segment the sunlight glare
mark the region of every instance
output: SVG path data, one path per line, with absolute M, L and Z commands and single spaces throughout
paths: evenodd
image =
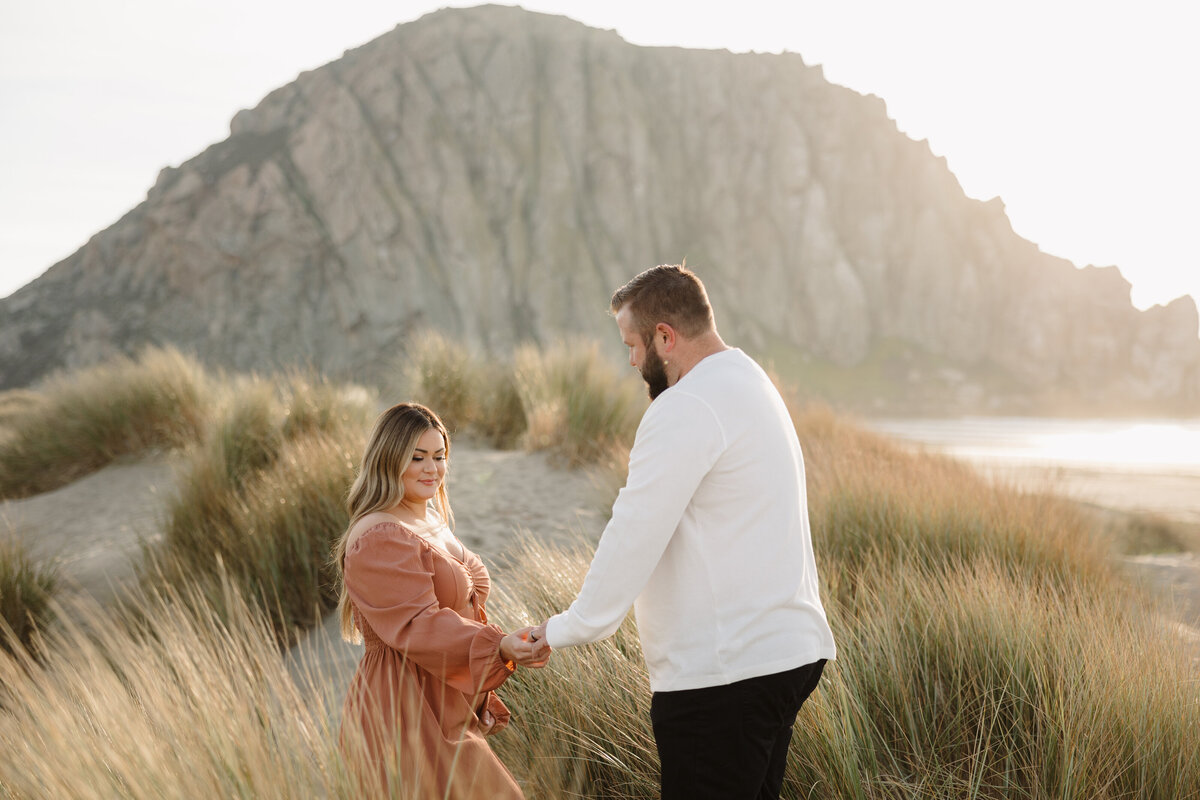
M 883 420 L 870 423 L 870 427 L 886 435 L 922 445 L 931 450 L 972 461 L 1071 466 L 1099 470 L 1123 470 L 1200 475 L 1200 420 L 1156 421 L 1128 420 L 1079 420 L 1023 418 L 964 418 L 951 420 Z

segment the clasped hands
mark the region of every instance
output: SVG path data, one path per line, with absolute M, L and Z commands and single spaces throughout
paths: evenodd
M 545 638 L 545 624 L 535 627 L 526 627 L 508 634 L 500 642 L 500 655 L 507 661 L 511 661 L 521 666 L 535 668 L 543 668 L 550 659 L 551 649 Z

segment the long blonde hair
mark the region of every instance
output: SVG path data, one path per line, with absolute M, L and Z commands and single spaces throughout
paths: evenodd
M 415 403 L 400 403 L 389 408 L 377 419 L 369 437 L 357 476 L 347 495 L 346 503 L 350 518 L 348 527 L 335 544 L 331 558 L 339 579 L 338 611 L 342 635 L 346 641 L 361 642 L 361 634 L 353 620 L 344 577 L 344 561 L 349 534 L 357 522 L 368 514 L 394 507 L 403 499 L 404 490 L 401 477 L 409 465 L 420 437 L 430 430 L 436 430 L 444 438 L 447 460 L 450 452 L 450 438 L 445 426 L 437 414 L 425 406 Z M 435 502 L 437 509 L 448 525 L 453 526 L 453 517 L 444 481 L 436 493 Z

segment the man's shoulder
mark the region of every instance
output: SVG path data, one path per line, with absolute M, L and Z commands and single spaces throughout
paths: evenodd
M 698 410 L 708 405 L 701 394 L 684 387 L 676 385 L 667 389 L 651 402 L 643 417 L 643 422 L 650 422 L 658 424 L 675 419 L 681 414 L 686 414 L 693 410 Z
M 702 361 L 672 389 L 679 389 L 701 399 L 709 399 L 735 397 L 745 392 L 748 385 L 760 383 L 768 376 L 756 361 L 739 349 L 731 348 L 710 356 Z
M 722 427 L 714 398 L 701 387 L 678 385 L 669 388 L 652 401 L 644 414 L 639 427 L 639 438 L 643 438 L 653 432 L 675 431 L 692 438 L 701 438 L 706 430 L 719 431 Z
M 732 376 L 747 373 L 761 374 L 763 370 L 755 360 L 739 348 L 731 347 L 708 356 L 698 363 L 694 369 L 694 373 L 697 383 L 720 383 Z

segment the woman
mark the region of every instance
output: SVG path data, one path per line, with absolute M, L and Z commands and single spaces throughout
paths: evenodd
M 339 609 L 344 639 L 365 642 L 365 650 L 351 685 L 343 711 L 341 738 L 343 749 L 368 782 L 383 781 L 378 790 L 400 797 L 522 798 L 521 790 L 483 738 L 507 725 L 510 713 L 494 692 L 520 665 L 542 667 L 550 654 L 546 644 L 527 642 L 528 628 L 507 635 L 487 621 L 484 605 L 490 587 L 488 573 L 480 559 L 463 546 L 450 529 L 453 519 L 444 482 L 450 443 L 445 427 L 435 413 L 419 404 L 399 404 L 382 413 L 371 433 L 357 478 L 349 493 L 350 525 L 335 547 L 334 558 L 342 573 Z

